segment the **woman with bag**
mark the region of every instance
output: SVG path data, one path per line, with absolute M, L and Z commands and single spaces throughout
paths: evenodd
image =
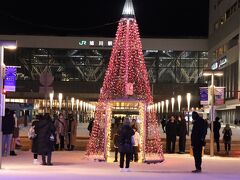
M 120 161 L 120 171 L 123 172 L 127 172 L 131 171 L 129 169 L 130 161 L 133 151 L 133 145 L 131 141 L 132 136 L 134 135 L 134 131 L 130 126 L 130 120 L 129 118 L 125 118 L 123 123 L 123 127 L 121 129 L 119 137 L 119 143 Z M 124 166 L 124 159 L 126 155 L 125 169 L 123 168 Z

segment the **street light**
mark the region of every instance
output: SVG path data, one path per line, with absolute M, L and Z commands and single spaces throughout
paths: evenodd
M 71 99 L 71 102 L 72 112 L 74 108 L 74 104 L 75 100 L 73 96 Z
M 3 76 L 5 73 L 5 71 L 4 66 L 5 68 L 4 59 L 4 48 L 9 49 L 16 49 L 17 45 L 17 42 L 15 41 L 0 41 L 0 168 L 1 170 L 2 160 L 2 117 L 5 116 L 5 94 L 3 92 Z
M 53 101 L 54 93 L 55 92 L 51 92 L 50 94 L 49 92 L 50 104 L 50 110 L 52 110 Z
M 164 109 L 164 101 L 161 101 L 162 113 L 163 115 Z
M 172 111 L 173 113 L 174 111 L 175 98 L 173 96 L 171 99 Z
M 59 102 L 59 111 L 61 111 L 62 103 L 63 94 L 61 93 L 60 92 L 58 96 Z
M 213 157 L 214 155 L 214 134 L 213 129 L 214 113 L 214 106 L 215 102 L 214 87 L 214 76 L 223 76 L 223 71 L 218 71 L 208 70 L 203 72 L 203 76 L 211 76 L 211 84 L 210 88 L 211 92 L 210 95 L 211 93 L 211 104 L 210 102 L 211 108 L 211 117 L 210 121 L 211 123 L 210 140 L 210 157 Z
M 182 100 L 181 95 L 178 95 L 177 98 L 178 103 L 178 107 L 179 113 L 181 110 L 181 98 Z
M 168 113 L 169 100 L 166 100 L 166 113 Z
M 190 108 L 191 94 L 192 93 L 187 93 L 186 97 L 187 99 L 187 103 L 188 117 L 188 136 L 189 134 L 190 120 L 189 114 Z

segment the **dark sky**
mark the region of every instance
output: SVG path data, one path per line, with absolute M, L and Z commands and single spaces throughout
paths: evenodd
M 34 0 L 29 1 L 17 0 L 1 1 L 0 12 L 0 34 L 16 34 L 39 35 L 81 36 L 99 36 L 114 37 L 117 29 L 117 21 L 120 19 L 125 0 L 57 0 L 40 1 Z M 208 33 L 208 8 L 209 0 L 133 0 L 135 11 L 137 21 L 139 25 L 141 38 L 142 37 L 207 37 Z

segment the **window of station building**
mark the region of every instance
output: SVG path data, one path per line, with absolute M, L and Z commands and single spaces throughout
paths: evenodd
M 225 23 L 226 19 L 226 15 L 225 15 L 221 17 L 220 20 L 220 25 L 223 25 Z
M 226 19 L 228 19 L 231 15 L 231 9 L 228 9 L 226 13 Z
M 237 2 L 236 2 L 231 6 L 231 10 L 232 14 L 237 10 Z

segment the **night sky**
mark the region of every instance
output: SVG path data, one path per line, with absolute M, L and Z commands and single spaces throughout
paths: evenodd
M 65 0 L 31 1 L 12 0 L 1 2 L 0 11 L 0 34 L 37 35 L 77 36 L 97 36 L 114 37 L 117 29 L 117 22 L 121 17 L 123 7 L 125 0 L 71 0 L 63 1 Z M 208 37 L 208 12 L 209 0 L 133 0 L 135 11 L 137 21 L 139 25 L 141 37 Z

